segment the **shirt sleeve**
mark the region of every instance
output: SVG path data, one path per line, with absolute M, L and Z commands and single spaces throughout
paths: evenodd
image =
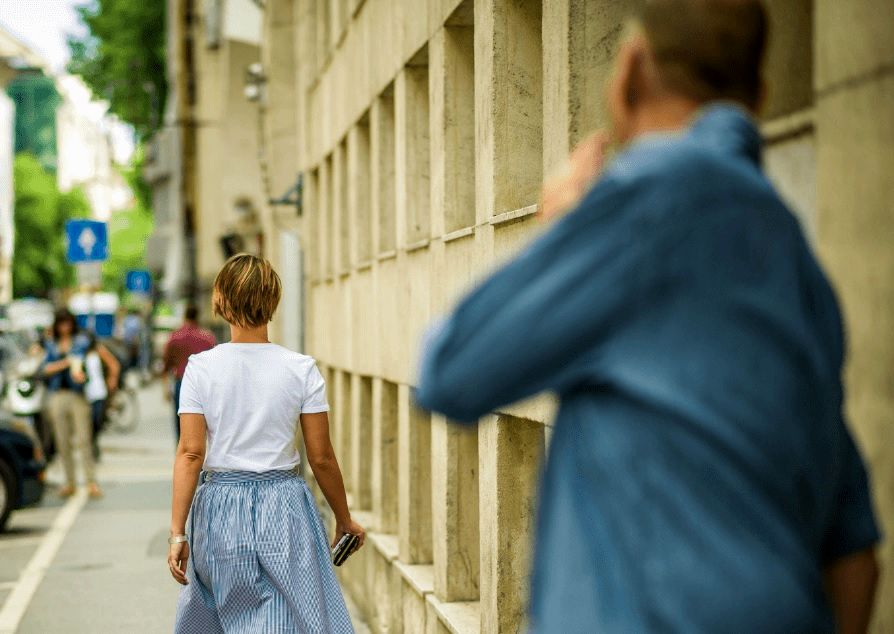
M 185 373 L 182 381 L 179 395 L 178 414 L 204 414 L 199 378 L 199 369 L 191 358 L 187 365 Z
M 473 422 L 497 407 L 546 391 L 562 392 L 593 378 L 587 374 L 596 365 L 599 343 L 607 339 L 620 323 L 635 317 L 661 269 L 661 244 L 668 241 L 660 221 L 646 213 L 656 200 L 636 200 L 636 189 L 606 177 L 593 189 L 578 209 L 556 223 L 552 229 L 477 287 L 461 301 L 453 313 L 430 330 L 424 339 L 415 399 L 423 408 L 441 413 L 458 422 Z
M 302 404 L 301 413 L 317 413 L 329 411 L 329 406 L 327 400 L 325 382 L 320 372 L 315 363 L 309 369 L 305 382 L 305 393 Z
M 173 367 L 173 348 L 172 344 L 173 338 L 170 338 L 166 343 L 164 348 L 162 357 L 164 370 L 169 372 Z
M 840 476 L 832 514 L 823 539 L 822 554 L 825 564 L 873 547 L 881 540 L 881 533 L 877 523 L 873 508 L 868 476 L 863 460 L 845 424 L 842 421 L 842 439 L 840 457 Z

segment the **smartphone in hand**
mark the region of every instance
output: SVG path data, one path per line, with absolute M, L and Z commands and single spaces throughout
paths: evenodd
M 359 536 L 347 533 L 342 536 L 335 546 L 332 551 L 332 561 L 335 566 L 341 566 L 354 551 L 359 541 Z

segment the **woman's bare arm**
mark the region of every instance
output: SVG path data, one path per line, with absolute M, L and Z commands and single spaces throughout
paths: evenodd
M 118 378 L 120 374 L 121 364 L 114 355 L 110 352 L 106 346 L 99 344 L 97 347 L 98 354 L 108 370 L 108 376 L 106 377 L 107 383 L 110 389 L 118 385 Z
M 206 421 L 202 414 L 180 414 L 181 433 L 174 464 L 171 523 L 170 536 L 184 535 L 189 511 L 196 488 L 199 474 L 204 461 L 206 448 Z M 186 567 L 190 548 L 184 543 L 171 545 L 169 552 L 169 566 L 174 577 L 179 583 L 186 584 Z
M 181 433 L 174 464 L 171 530 L 172 535 L 184 534 L 186 521 L 197 484 L 198 476 L 204 462 L 206 446 L 206 422 L 204 416 L 200 414 L 180 414 Z
M 336 532 L 333 545 L 345 534 L 349 533 L 359 535 L 361 547 L 366 536 L 364 529 L 352 520 L 348 506 L 342 475 L 330 440 L 328 416 L 327 412 L 302 414 L 300 418 L 308 461 L 318 484 L 335 516 L 336 522 Z
M 836 631 L 840 634 L 864 634 L 869 628 L 876 589 L 879 576 L 879 568 L 874 549 L 868 549 L 839 559 L 826 566 L 823 572 L 826 591 L 836 619 Z
M 70 359 L 64 358 L 59 360 L 47 363 L 43 368 L 43 375 L 48 377 L 63 371 L 70 366 Z

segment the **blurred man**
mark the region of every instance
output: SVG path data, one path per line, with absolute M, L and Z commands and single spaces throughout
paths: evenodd
M 212 348 L 216 345 L 216 340 L 213 334 L 209 331 L 200 327 L 197 321 L 198 315 L 198 309 L 193 305 L 189 305 L 185 312 L 183 326 L 172 333 L 163 353 L 163 369 L 164 391 L 165 396 L 173 401 L 174 411 L 174 424 L 176 437 L 179 443 L 180 433 L 179 418 L 178 414 L 180 391 L 182 381 L 190 355 L 196 354 Z M 173 378 L 173 387 L 167 382 Z
M 139 367 L 140 343 L 144 327 L 144 322 L 140 311 L 136 308 L 130 308 L 122 321 L 122 332 L 121 337 L 127 347 L 127 352 L 128 356 L 126 369 L 133 369 Z
M 757 0 L 652 0 L 620 50 L 608 92 L 614 139 L 623 149 L 600 176 L 606 135 L 595 135 L 573 154 L 567 173 L 543 187 L 543 214 L 549 218 L 575 207 L 545 235 L 473 291 L 427 339 L 418 384 L 418 402 L 455 420 L 471 422 L 500 406 L 550 389 L 562 399 L 541 491 L 530 612 L 534 632 L 832 632 L 864 632 L 869 621 L 877 576 L 874 548 L 879 538 L 864 466 L 843 419 L 841 370 L 845 346 L 837 301 L 793 217 L 761 171 L 761 137 L 753 117 L 763 98 L 762 62 L 768 21 Z

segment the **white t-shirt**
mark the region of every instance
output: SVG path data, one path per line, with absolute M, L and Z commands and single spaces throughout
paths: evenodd
M 86 375 L 87 382 L 84 388 L 84 394 L 87 401 L 92 402 L 99 401 L 107 398 L 108 392 L 106 384 L 102 365 L 102 361 L 98 352 L 92 351 L 85 356 L 84 363 L 84 371 Z
M 315 413 L 328 411 L 324 381 L 313 358 L 287 349 L 276 344 L 224 343 L 204 352 L 190 356 L 181 386 L 178 414 L 192 413 L 204 415 L 207 426 L 207 446 L 204 466 L 206 470 L 240 470 L 256 472 L 293 469 L 300 461 L 296 443 L 296 430 L 300 413 Z

